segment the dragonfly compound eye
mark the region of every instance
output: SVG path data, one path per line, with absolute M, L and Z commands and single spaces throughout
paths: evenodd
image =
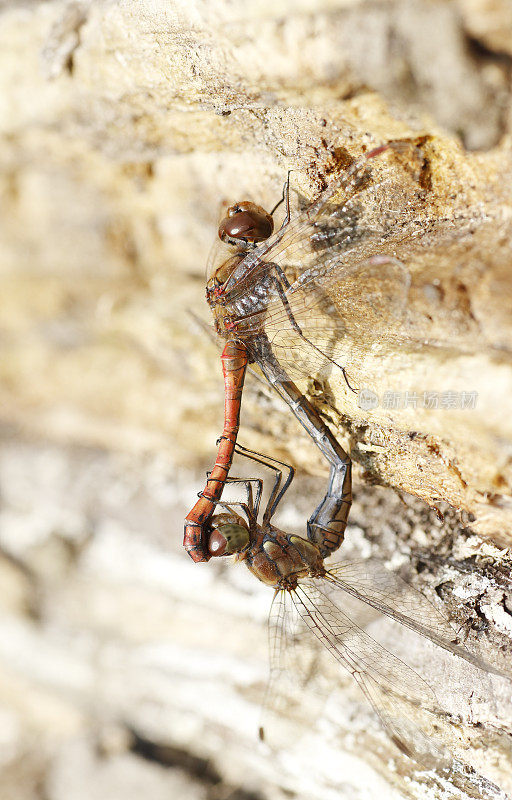
M 273 219 L 263 208 L 249 201 L 244 201 L 228 208 L 227 216 L 222 220 L 217 233 L 222 241 L 228 241 L 254 243 L 260 242 L 269 238 L 273 231 Z
M 222 524 L 212 530 L 209 538 L 208 545 L 209 552 L 211 556 L 216 556 L 229 555 L 242 551 L 249 543 L 249 531 L 242 525 L 234 523 Z

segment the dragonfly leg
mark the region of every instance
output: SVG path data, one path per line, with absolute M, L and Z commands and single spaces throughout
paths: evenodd
M 330 477 L 327 492 L 307 523 L 307 534 L 309 539 L 318 546 L 324 558 L 338 548 L 342 543 L 352 499 L 351 484 L 351 460 L 309 401 L 286 375 L 277 362 L 271 351 L 270 343 L 262 338 L 259 342 L 260 346 L 257 361 L 263 373 L 275 390 L 288 405 L 293 413 L 331 465 Z
M 266 505 L 263 517 L 263 525 L 269 521 L 275 512 L 286 491 L 287 491 L 294 477 L 295 471 L 290 465 L 268 456 L 256 452 L 237 444 L 236 449 L 237 454 L 241 455 L 267 467 L 275 472 L 274 484 Z M 281 483 L 284 469 L 287 473 L 287 477 L 281 487 Z
M 345 368 L 332 359 L 312 342 L 309 338 L 305 336 L 301 328 L 295 319 L 286 295 L 286 291 L 292 287 L 281 269 L 277 264 L 269 264 L 277 274 L 274 278 L 273 282 L 288 317 L 291 326 L 296 333 L 316 351 L 324 358 L 340 369 L 343 375 L 345 381 L 348 387 L 353 392 L 357 391 L 352 386 L 348 379 Z
M 247 497 L 247 503 L 237 501 L 229 502 L 224 502 L 221 500 L 216 501 L 216 505 L 219 505 L 228 510 L 234 506 L 238 506 L 242 508 L 248 517 L 249 523 L 252 519 L 256 523 L 263 487 L 263 480 L 259 478 L 244 478 L 228 477 L 225 482 L 227 484 L 244 484 Z M 255 492 L 253 492 L 253 483 L 255 487 Z
M 281 226 L 281 229 L 285 227 L 289 223 L 291 215 L 290 209 L 289 196 L 289 182 L 290 174 L 292 170 L 288 170 L 287 178 L 284 185 L 281 199 L 279 200 L 270 212 L 270 216 L 272 216 L 280 205 L 285 201 L 286 207 L 286 215 L 284 220 Z

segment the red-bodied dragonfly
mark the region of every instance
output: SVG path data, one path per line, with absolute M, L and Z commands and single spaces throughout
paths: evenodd
M 281 686 L 296 681 L 297 673 L 310 673 L 316 669 L 315 660 L 306 656 L 317 648 L 326 652 L 350 673 L 377 714 L 389 736 L 401 751 L 425 767 L 452 771 L 454 759 L 443 743 L 430 735 L 415 721 L 418 713 L 411 712 L 410 705 L 427 712 L 425 716 L 443 716 L 431 686 L 410 667 L 387 650 L 360 627 L 342 607 L 347 605 L 348 595 L 356 598 L 486 672 L 503 674 L 460 643 L 456 633 L 444 616 L 421 594 L 375 560 L 325 565 L 320 546 L 303 537 L 280 530 L 272 524 L 272 519 L 294 476 L 293 468 L 275 459 L 253 452 L 236 444 L 235 452 L 274 471 L 274 482 L 259 523 L 263 483 L 261 478 L 242 479 L 229 477 L 226 482 L 245 486 L 245 502 L 217 502 L 225 511 L 213 515 L 207 544 L 210 557 L 234 555 L 261 581 L 275 590 L 269 620 L 270 680 L 265 703 L 268 718 L 287 711 Z M 472 773 L 464 767 L 466 777 L 469 781 Z
M 422 150 L 405 139 L 377 147 L 353 162 L 327 185 L 316 200 L 291 213 L 288 188 L 285 184 L 286 216 L 279 230 L 274 232 L 273 216 L 247 200 L 230 207 L 218 230 L 219 238 L 209 260 L 206 296 L 214 317 L 216 331 L 226 342 L 222 356 L 225 390 L 225 418 L 216 462 L 194 507 L 185 519 L 184 547 L 196 563 L 210 558 L 207 543 L 216 501 L 220 499 L 232 461 L 239 425 L 240 405 L 247 363 L 256 363 L 267 380 L 287 404 L 329 462 L 331 468 L 327 493 L 306 524 L 308 539 L 320 547 L 323 558 L 341 545 L 351 503 L 351 460 L 311 404 L 292 381 L 292 376 L 325 375 L 338 368 L 350 387 L 344 364 L 364 360 L 363 348 L 376 348 L 396 337 L 397 322 L 406 304 L 409 277 L 399 254 L 427 246 L 433 222 L 426 219 L 421 175 Z M 447 222 L 452 237 L 454 225 Z

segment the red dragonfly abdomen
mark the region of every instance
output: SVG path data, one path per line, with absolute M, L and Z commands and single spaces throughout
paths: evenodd
M 226 343 L 221 357 L 224 379 L 225 394 L 224 423 L 223 432 L 219 440 L 218 453 L 214 467 L 208 477 L 204 491 L 200 493 L 199 499 L 186 517 L 183 544 L 189 555 L 195 562 L 208 561 L 210 557 L 206 540 L 211 518 L 215 510 L 216 504 L 221 496 L 232 461 L 239 427 L 241 400 L 244 381 L 248 360 L 248 353 L 244 344 L 231 340 Z

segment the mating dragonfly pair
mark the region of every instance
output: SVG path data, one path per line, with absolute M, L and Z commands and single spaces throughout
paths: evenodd
M 392 738 L 402 750 L 427 766 L 446 765 L 446 751 L 398 711 L 398 695 L 420 706 L 435 707 L 432 689 L 411 669 L 377 643 L 340 608 L 333 592 L 346 592 L 480 667 L 484 665 L 457 642 L 457 635 L 441 614 L 419 593 L 373 562 L 326 566 L 323 561 L 341 546 L 351 503 L 351 460 L 309 401 L 298 389 L 291 376 L 324 375 L 338 369 L 352 390 L 345 368 L 348 341 L 352 358 L 359 358 L 358 337 L 364 334 L 366 346 L 397 340 L 397 321 L 404 308 L 408 289 L 408 274 L 398 257 L 401 248 L 424 247 L 429 231 L 422 209 L 423 191 L 419 177 L 423 161 L 421 149 L 409 141 L 394 141 L 368 152 L 329 183 L 316 200 L 292 214 L 287 181 L 283 195 L 286 214 L 282 226 L 274 233 L 273 215 L 248 200 L 230 207 L 219 228 L 219 239 L 210 259 L 206 294 L 219 336 L 227 340 L 222 356 L 225 390 L 225 420 L 215 465 L 198 500 L 186 518 L 184 546 L 195 562 L 232 554 L 247 565 L 254 575 L 275 590 L 271 616 L 271 685 L 277 683 L 293 641 L 303 634 L 318 642 L 354 677 Z M 307 523 L 306 537 L 285 533 L 272 524 L 273 516 L 294 476 L 290 466 L 240 447 L 237 442 L 243 384 L 248 363 L 256 363 L 331 464 L 327 492 Z M 229 478 L 234 452 L 272 470 L 276 478 L 259 522 L 262 481 L 258 478 L 243 481 L 247 498 L 237 507 L 222 502 L 222 492 Z M 389 207 L 373 214 L 380 193 L 389 192 L 410 210 L 405 218 Z M 403 169 L 397 178 L 382 162 L 385 156 Z M 453 222 L 444 219 L 436 224 L 454 236 Z

